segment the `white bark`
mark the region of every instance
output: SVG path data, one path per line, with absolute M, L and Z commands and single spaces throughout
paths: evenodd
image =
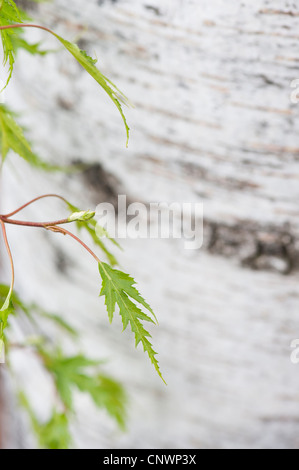
M 38 176 L 15 158 L 12 167 L 5 168 L 2 206 L 9 209 L 40 193 L 58 191 L 83 207 L 98 204 L 105 196 L 114 199 L 112 192 L 128 194 L 129 199 L 148 203 L 154 201 L 205 202 L 205 247 L 197 253 L 183 251 L 182 244 L 172 241 L 124 241 L 125 253 L 118 255 L 123 267 L 139 280 L 140 288 L 159 316 L 160 327 L 153 329 L 153 338 L 168 385 L 164 388 L 141 351 L 134 351 L 131 334 L 121 334 L 120 321 L 109 327 L 102 300 L 97 299 L 96 268 L 80 249 L 54 236 L 10 229 L 15 256 L 19 291 L 30 299 L 35 299 L 55 310 L 63 301 L 66 316 L 84 330 L 83 346 L 91 355 L 112 358 L 108 368 L 127 385 L 131 398 L 128 432 L 122 436 L 101 414 L 99 419 L 88 402 L 78 396 L 79 422 L 74 431 L 81 447 L 251 447 L 298 447 L 298 370 L 290 361 L 290 342 L 299 335 L 298 254 L 299 246 L 298 187 L 298 105 L 291 103 L 291 81 L 297 78 L 299 9 L 292 3 L 282 0 L 272 1 L 270 9 L 266 0 L 249 1 L 131 0 L 88 2 L 57 0 L 52 4 L 40 6 L 40 21 L 69 38 L 81 35 L 88 52 L 97 54 L 100 68 L 129 96 L 136 108 L 126 112 L 132 131 L 129 150 L 125 149 L 125 137 L 122 123 L 109 100 L 65 52 L 39 59 L 19 55 L 14 85 L 6 95 L 18 110 L 29 110 L 25 120 L 41 153 L 54 162 L 64 163 L 74 160 L 101 164 L 109 175 L 103 182 L 103 172 L 89 172 L 87 176 Z M 24 368 L 27 362 L 18 354 L 16 368 L 27 383 L 41 388 L 36 367 Z M 35 389 L 34 395 L 37 408 L 46 415 L 41 394 Z M 56 219 L 57 211 L 50 203 L 43 211 Z M 32 217 L 42 218 L 39 205 L 29 211 Z M 34 31 L 31 38 L 45 37 L 43 33 Z M 39 251 L 36 260 L 32 261 L 33 248 Z M 47 37 L 49 48 L 58 45 Z

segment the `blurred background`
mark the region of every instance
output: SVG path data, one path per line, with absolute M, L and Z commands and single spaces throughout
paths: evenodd
M 204 202 L 204 245 L 199 251 L 186 251 L 181 240 L 121 240 L 124 251 L 116 254 L 123 269 L 136 277 L 141 291 L 157 313 L 160 325 L 151 329 L 153 340 L 168 387 L 161 382 L 141 349 L 135 350 L 131 333 L 123 332 L 118 317 L 110 327 L 103 299 L 98 298 L 100 286 L 96 266 L 80 247 L 54 234 L 9 227 L 8 231 L 16 263 L 16 287 L 22 297 L 60 313 L 82 332 L 80 348 L 92 357 L 106 359 L 105 369 L 125 385 L 130 399 L 126 433 L 122 433 L 104 413 L 96 412 L 91 402 L 81 394 L 76 397 L 77 416 L 72 429 L 78 448 L 297 448 L 299 444 L 299 365 L 291 364 L 291 342 L 299 336 L 299 209 L 299 145 L 298 140 L 299 106 L 292 97 L 291 81 L 299 78 L 298 51 L 299 8 L 287 0 L 266 1 L 156 0 L 55 0 L 47 4 L 17 3 L 28 8 L 37 22 L 53 29 L 98 58 L 98 67 L 127 95 L 136 108 L 124 110 L 132 131 L 128 150 L 125 146 L 125 132 L 119 115 L 107 97 L 69 54 L 63 51 L 38 58 L 22 52 L 18 57 L 13 81 L 6 93 L 6 101 L 20 114 L 38 153 L 53 164 L 85 163 L 84 170 L 71 174 L 37 174 L 18 158 L 11 157 L 2 174 L 1 209 L 8 211 L 41 194 L 57 192 L 83 208 L 95 208 L 101 201 L 116 203 L 118 194 L 125 194 L 130 202 Z M 38 414 L 46 419 L 51 407 L 51 384 L 34 357 L 17 350 L 12 359 L 15 375 L 33 401 Z M 55 219 L 66 212 L 60 203 L 44 202 L 26 211 L 33 220 Z M 17 447 L 34 447 L 33 439 L 14 416 L 9 445 Z M 59 43 L 42 31 L 28 31 L 28 39 L 44 41 L 48 49 L 59 49 Z M 1 281 L 8 278 L 1 255 Z

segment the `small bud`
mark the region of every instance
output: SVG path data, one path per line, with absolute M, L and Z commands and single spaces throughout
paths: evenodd
M 89 211 L 74 212 L 68 219 L 69 222 L 80 221 L 85 222 L 83 221 L 87 221 L 91 219 L 95 216 L 95 212 L 88 210 Z

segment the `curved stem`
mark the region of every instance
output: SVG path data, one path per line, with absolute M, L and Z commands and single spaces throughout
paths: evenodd
M 81 240 L 75 235 L 67 230 L 61 227 L 53 226 L 48 226 L 47 229 L 54 232 L 59 233 L 70 236 L 71 237 L 79 243 L 85 250 L 89 252 L 94 259 L 99 263 L 101 263 L 101 261 L 93 251 Z
M 53 31 L 46 27 L 40 25 L 32 24 L 28 24 L 16 23 L 16 24 L 0 26 L 0 30 L 12 29 L 19 28 L 27 28 L 29 27 L 41 29 L 48 32 L 53 35 L 55 35 L 55 33 Z
M 0 215 L 0 222 L 7 224 L 22 226 L 26 227 L 45 228 L 52 226 L 60 225 L 69 223 L 73 222 L 68 219 L 68 218 L 55 221 L 45 222 L 30 222 L 11 219 L 4 216 Z
M 6 231 L 5 224 L 0 218 L 0 223 L 2 227 L 2 231 L 5 244 L 9 258 L 11 267 L 11 283 L 10 290 L 8 295 L 8 299 L 9 299 L 12 293 L 14 285 L 15 278 L 14 269 L 14 264 L 12 255 L 9 244 Z
M 27 207 L 36 202 L 42 199 L 47 198 L 54 197 L 52 198 L 57 198 L 61 200 L 66 203 L 67 203 L 67 200 L 61 196 L 56 194 L 45 194 L 47 195 L 43 195 L 36 198 L 23 205 L 14 211 L 10 213 L 6 214 L 3 215 L 4 218 L 9 218 L 16 214 L 20 212 Z

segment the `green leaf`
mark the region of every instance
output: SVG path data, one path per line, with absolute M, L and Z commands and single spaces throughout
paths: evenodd
M 2 306 L 0 310 L 0 341 L 3 340 L 3 335 L 4 331 L 7 326 L 8 320 L 9 315 L 14 313 L 14 307 L 12 303 L 13 289 L 13 283 L 9 286 L 11 287 L 3 286 L 2 287 L 0 291 L 0 306 L 2 303 Z
M 129 104 L 127 97 L 119 90 L 113 82 L 103 75 L 95 65 L 96 60 L 87 55 L 86 51 L 81 50 L 77 45 L 70 42 L 64 39 L 60 36 L 53 32 L 52 34 L 61 42 L 64 46 L 75 58 L 79 63 L 97 82 L 105 91 L 109 96 L 116 106 L 120 113 L 122 118 L 125 125 L 126 132 L 127 138 L 127 145 L 128 147 L 129 135 L 130 130 L 128 125 L 124 114 L 122 108 L 120 101 L 124 102 L 125 104 Z
M 13 293 L 13 288 L 11 285 L 7 294 L 1 309 L 0 308 L 0 313 L 7 311 L 10 308 L 12 295 Z
M 41 43 L 30 44 L 24 37 L 24 30 L 20 28 L 12 29 L 1 30 L 1 37 L 3 49 L 3 65 L 9 64 L 8 77 L 4 88 L 6 88 L 9 83 L 12 76 L 16 54 L 19 49 L 23 49 L 33 55 L 44 55 L 52 51 L 40 50 Z M 15 3 L 11 0 L 0 0 L 0 26 L 11 25 L 17 23 L 19 24 L 25 21 L 31 21 L 31 18 L 22 9 L 18 9 Z
M 40 351 L 46 368 L 54 374 L 58 392 L 64 404 L 68 409 L 72 409 L 73 404 L 72 393 L 72 388 L 82 373 L 82 369 L 91 366 L 97 365 L 99 363 L 90 360 L 81 355 L 67 358 L 63 357 L 59 351 L 53 356 L 44 351 Z
M 133 301 L 141 305 L 151 313 L 155 320 L 157 320 L 151 308 L 141 296 L 134 286 L 135 280 L 128 275 L 120 271 L 113 269 L 108 265 L 104 263 L 99 263 L 99 270 L 102 280 L 102 288 L 99 296 L 105 296 L 105 302 L 107 309 L 110 322 L 112 322 L 116 306 L 118 305 L 123 324 L 124 331 L 129 324 L 135 337 L 135 345 L 142 343 L 144 350 L 148 355 L 157 372 L 161 379 L 165 382 L 159 368 L 159 364 L 156 358 L 157 353 L 153 349 L 152 345 L 149 339 L 152 336 L 145 329 L 141 321 L 156 323 L 153 319 L 142 311 Z
M 92 239 L 95 244 L 98 245 L 105 254 L 109 262 L 112 266 L 114 266 L 118 264 L 117 260 L 113 254 L 111 253 L 102 240 L 97 235 L 96 230 L 96 226 L 97 224 L 95 220 L 91 220 L 89 224 L 84 227 L 87 232 L 88 232 Z M 113 238 L 109 237 L 109 239 L 113 244 L 119 248 L 120 248 L 118 244 Z
M 129 128 L 122 107 L 121 103 L 128 105 L 129 103 L 127 98 L 117 87 L 112 81 L 103 75 L 95 65 L 97 60 L 90 57 L 85 51 L 80 49 L 77 45 L 66 40 L 54 32 L 46 29 L 50 33 L 69 51 L 78 62 L 94 79 L 104 90 L 115 104 L 121 116 L 125 126 L 127 138 L 127 147 L 129 139 Z M 2 40 L 4 56 L 4 65 L 9 63 L 9 75 L 4 89 L 8 84 L 12 75 L 15 59 L 15 55 L 17 48 L 22 47 L 32 53 L 40 53 L 39 48 L 39 44 L 29 45 L 26 40 L 22 37 L 23 31 L 19 28 L 13 29 L 0 30 Z M 22 23 L 26 16 L 22 11 L 22 15 L 12 0 L 0 0 L 0 26 L 10 25 L 17 23 Z
M 98 374 L 92 382 L 90 381 L 88 385 L 88 391 L 93 400 L 97 407 L 105 409 L 111 417 L 115 419 L 121 429 L 125 429 L 127 397 L 122 386 L 117 382 L 106 375 Z
M 15 313 L 14 307 L 10 299 L 11 292 L 9 292 L 8 296 L 6 299 L 5 303 L 0 311 L 0 341 L 3 340 L 3 336 L 5 328 L 7 327 L 9 314 L 10 315 Z
M 32 55 L 37 55 L 44 56 L 51 52 L 54 52 L 51 50 L 45 50 L 41 49 L 42 42 L 32 43 L 32 44 L 27 42 L 27 40 L 23 37 L 23 30 L 19 29 L 15 29 L 15 35 L 11 36 L 11 40 L 14 52 L 17 53 L 19 49 L 22 49 Z
M 61 413 L 54 409 L 50 420 L 42 424 L 36 416 L 29 403 L 27 398 L 23 393 L 19 393 L 19 401 L 21 405 L 27 412 L 29 416 L 33 430 L 38 438 L 39 446 L 43 449 L 49 449 L 53 450 L 64 449 L 68 449 L 71 447 L 72 441 L 69 428 L 69 419 L 66 413 Z
M 63 413 L 60 413 L 54 410 L 52 416 L 49 421 L 44 424 L 39 423 L 35 420 L 35 426 L 34 426 L 36 434 L 38 435 L 40 447 L 44 449 L 58 450 L 65 449 L 70 449 L 72 442 L 72 438 L 70 434 L 69 425 L 69 421 L 67 415 Z
M 105 228 L 101 226 L 98 222 L 95 222 L 94 225 L 94 230 L 97 238 L 99 239 L 106 238 L 108 239 L 116 246 L 121 250 L 122 250 L 121 246 L 119 244 L 116 240 L 112 238 Z
M 15 120 L 15 114 L 4 105 L 0 105 L 0 135 L 1 153 L 2 161 L 4 161 L 9 151 L 12 150 L 34 167 L 41 168 L 47 170 L 53 170 L 57 168 L 42 161 L 32 150 L 30 144 L 25 137 L 23 129 L 19 126 Z
M 12 37 L 16 34 L 13 29 L 1 30 L 1 36 L 3 48 L 3 65 L 9 64 L 9 72 L 7 80 L 4 89 L 8 84 L 12 75 L 15 59 L 15 54 L 13 45 L 12 41 Z M 0 0 L 0 26 L 9 25 L 15 23 L 21 23 L 22 19 L 19 11 L 15 3 L 11 0 Z
M 90 359 L 82 355 L 68 357 L 64 357 L 59 350 L 53 355 L 41 350 L 40 353 L 43 359 L 45 367 L 54 375 L 58 393 L 67 409 L 71 410 L 73 406 L 73 390 L 75 386 L 79 391 L 89 394 L 97 407 L 103 408 L 116 420 L 120 427 L 124 428 L 125 416 L 126 395 L 121 385 L 112 379 L 104 375 L 97 372 L 92 375 L 87 373 L 86 369 L 97 366 L 101 363 Z
M 15 313 L 15 307 L 14 305 L 15 295 L 12 289 L 12 286 L 2 285 L 0 285 L 0 306 L 2 303 L 2 307 L 0 311 L 0 339 L 2 338 L 4 329 L 6 328 L 8 320 L 8 316 Z
M 97 224 L 96 220 L 92 218 L 88 220 L 77 220 L 76 223 L 78 230 L 84 229 L 89 234 L 95 244 L 100 247 L 100 248 L 105 254 L 110 264 L 113 266 L 117 265 L 117 261 L 115 257 L 109 250 L 101 239 L 97 235 L 96 230 Z M 70 203 L 66 201 L 66 202 L 71 213 L 78 213 L 83 212 L 78 208 Z M 115 240 L 109 236 L 109 241 L 119 248 L 120 248 L 119 244 Z

